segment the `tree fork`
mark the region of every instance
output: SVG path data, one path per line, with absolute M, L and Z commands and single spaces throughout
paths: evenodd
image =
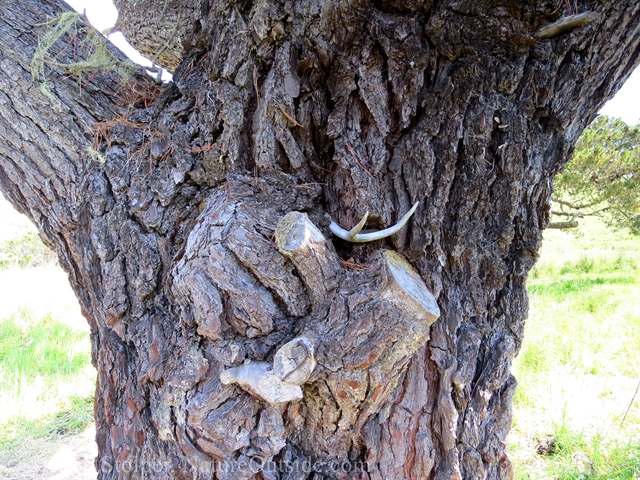
M 79 85 L 56 66 L 46 73 L 52 97 L 44 96 L 28 72 L 37 39 L 31 28 L 66 8 L 58 0 L 15 2 L 0 0 L 0 187 L 12 203 L 34 221 L 46 243 L 56 249 L 91 327 L 94 362 L 98 370 L 95 413 L 99 454 L 96 463 L 100 479 L 178 478 L 339 479 L 511 478 L 513 473 L 505 452 L 515 381 L 509 367 L 520 346 L 527 310 L 525 279 L 536 258 L 548 219 L 552 176 L 561 169 L 582 130 L 638 63 L 640 55 L 640 5 L 633 0 L 578 4 L 581 10 L 597 9 L 591 22 L 547 39 L 536 38 L 535 31 L 558 20 L 557 2 L 434 2 L 300 1 L 195 3 L 175 0 L 167 9 L 183 18 L 178 35 L 185 50 L 172 84 L 166 85 L 153 107 L 127 109 L 116 102 L 117 78 L 97 74 Z M 367 211 L 367 227 L 382 230 L 395 224 L 416 202 L 420 203 L 405 227 L 389 238 L 355 245 L 332 237 L 329 224 L 356 225 Z M 280 382 L 300 386 L 303 398 L 283 403 L 251 384 L 267 365 Z M 86 147 L 93 144 L 93 124 L 124 117 L 98 146 L 104 165 L 91 162 Z M 122 11 L 119 21 L 135 27 L 166 2 L 137 2 L 145 8 Z M 141 33 L 133 42 L 139 49 L 157 52 L 169 37 Z M 58 63 L 73 61 L 64 36 L 54 50 Z M 158 61 L 173 62 L 177 47 L 172 45 Z M 339 259 L 363 266 L 363 271 L 345 269 Z M 247 372 L 245 360 L 264 368 Z M 302 231 L 299 245 L 290 234 Z

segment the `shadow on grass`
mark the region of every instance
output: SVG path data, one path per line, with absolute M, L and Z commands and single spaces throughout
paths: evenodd
M 628 480 L 637 479 L 640 474 L 640 442 L 636 439 L 629 439 L 628 441 L 608 440 L 603 436 L 597 435 L 588 439 L 582 432 L 577 432 L 570 429 L 564 424 L 554 425 L 555 431 L 548 442 L 553 447 L 545 451 L 538 450 L 537 454 L 546 455 L 552 460 L 549 471 L 555 478 L 563 480 L 575 479 L 604 480 Z
M 584 276 L 578 278 L 570 278 L 543 282 L 539 280 L 530 282 L 528 286 L 529 293 L 549 296 L 558 302 L 565 300 L 566 296 L 572 293 L 577 292 L 584 293 L 591 288 L 608 285 L 632 285 L 638 283 L 638 277 L 633 274 L 614 274 L 610 275 Z
M 54 413 L 35 419 L 26 417 L 21 415 L 14 417 L 8 422 L 3 425 L 3 433 L 0 437 L 0 447 L 7 450 L 18 448 L 25 437 L 37 439 L 55 439 L 81 433 L 93 422 L 93 395 L 83 397 L 75 396 L 68 399 L 68 406 Z

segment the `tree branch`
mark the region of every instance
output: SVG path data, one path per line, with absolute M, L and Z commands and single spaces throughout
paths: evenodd
M 578 210 L 586 208 L 589 208 L 600 203 L 602 202 L 600 201 L 594 201 L 590 203 L 584 204 L 578 204 L 570 202 L 565 200 L 557 199 L 554 198 L 553 201 L 561 205 L 566 206 L 573 209 Z
M 553 215 L 564 216 L 574 218 L 581 218 L 586 215 L 582 213 L 574 213 L 559 211 L 551 211 L 550 213 Z
M 559 222 L 551 222 L 548 226 L 547 228 L 552 229 L 565 229 L 574 228 L 578 227 L 578 221 L 576 220 L 571 220 L 573 221 Z

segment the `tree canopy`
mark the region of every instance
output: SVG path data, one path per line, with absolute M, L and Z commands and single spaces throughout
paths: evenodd
M 624 228 L 628 227 L 633 234 L 640 235 L 640 125 L 630 126 L 619 119 L 599 116 L 584 132 L 580 138 L 572 157 L 565 167 L 564 172 L 555 178 L 555 201 L 560 208 L 552 212 L 557 216 L 568 217 L 574 227 L 577 223 L 576 218 L 592 215 L 600 216 L 611 226 Z

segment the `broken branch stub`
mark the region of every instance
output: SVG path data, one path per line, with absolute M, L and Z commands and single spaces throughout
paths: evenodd
M 274 357 L 273 366 L 266 362 L 246 360 L 242 365 L 224 370 L 220 375 L 220 381 L 224 384 L 237 384 L 250 393 L 272 405 L 275 405 L 301 399 L 303 395 L 300 386 L 308 380 L 316 365 L 311 341 L 303 337 L 299 337 L 282 346 L 276 353 Z

